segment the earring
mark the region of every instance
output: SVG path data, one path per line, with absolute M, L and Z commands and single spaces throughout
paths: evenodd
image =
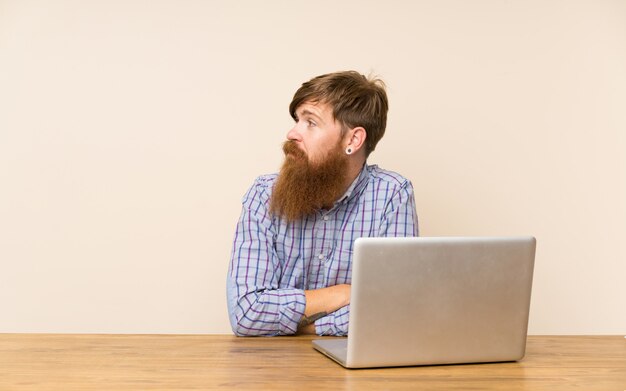
M 349 147 L 348 147 L 345 152 L 346 152 L 347 155 L 350 155 L 352 153 L 352 149 Z

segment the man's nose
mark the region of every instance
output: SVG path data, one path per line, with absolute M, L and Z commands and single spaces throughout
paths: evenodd
M 297 128 L 297 123 L 292 129 L 288 131 L 287 135 L 287 139 L 289 140 L 296 141 L 301 141 L 302 139 L 301 135 Z

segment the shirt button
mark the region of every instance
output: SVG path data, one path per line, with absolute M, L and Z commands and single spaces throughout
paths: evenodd
M 323 218 L 324 221 L 328 221 L 329 220 L 329 216 L 328 215 L 324 215 Z
M 324 259 L 324 255 L 323 254 L 319 254 L 318 257 L 319 260 L 323 260 Z

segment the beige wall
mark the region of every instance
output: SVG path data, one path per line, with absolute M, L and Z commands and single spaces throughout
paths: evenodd
M 230 333 L 225 306 L 225 277 L 234 226 L 240 212 L 240 199 L 256 175 L 276 171 L 281 161 L 280 145 L 291 124 L 286 108 L 295 89 L 310 77 L 330 71 L 350 69 L 380 74 L 388 83 L 391 106 L 388 132 L 369 162 L 401 172 L 414 182 L 422 236 L 534 234 L 539 240 L 529 332 L 536 334 L 601 334 L 626 332 L 626 246 L 626 2 L 622 1 L 291 1 L 0 1 L 0 332 Z

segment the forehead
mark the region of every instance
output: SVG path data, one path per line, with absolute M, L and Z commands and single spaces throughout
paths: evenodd
M 320 101 L 305 101 L 295 109 L 298 116 L 308 115 L 312 115 L 324 119 L 333 119 L 333 113 L 331 107 L 327 103 Z

